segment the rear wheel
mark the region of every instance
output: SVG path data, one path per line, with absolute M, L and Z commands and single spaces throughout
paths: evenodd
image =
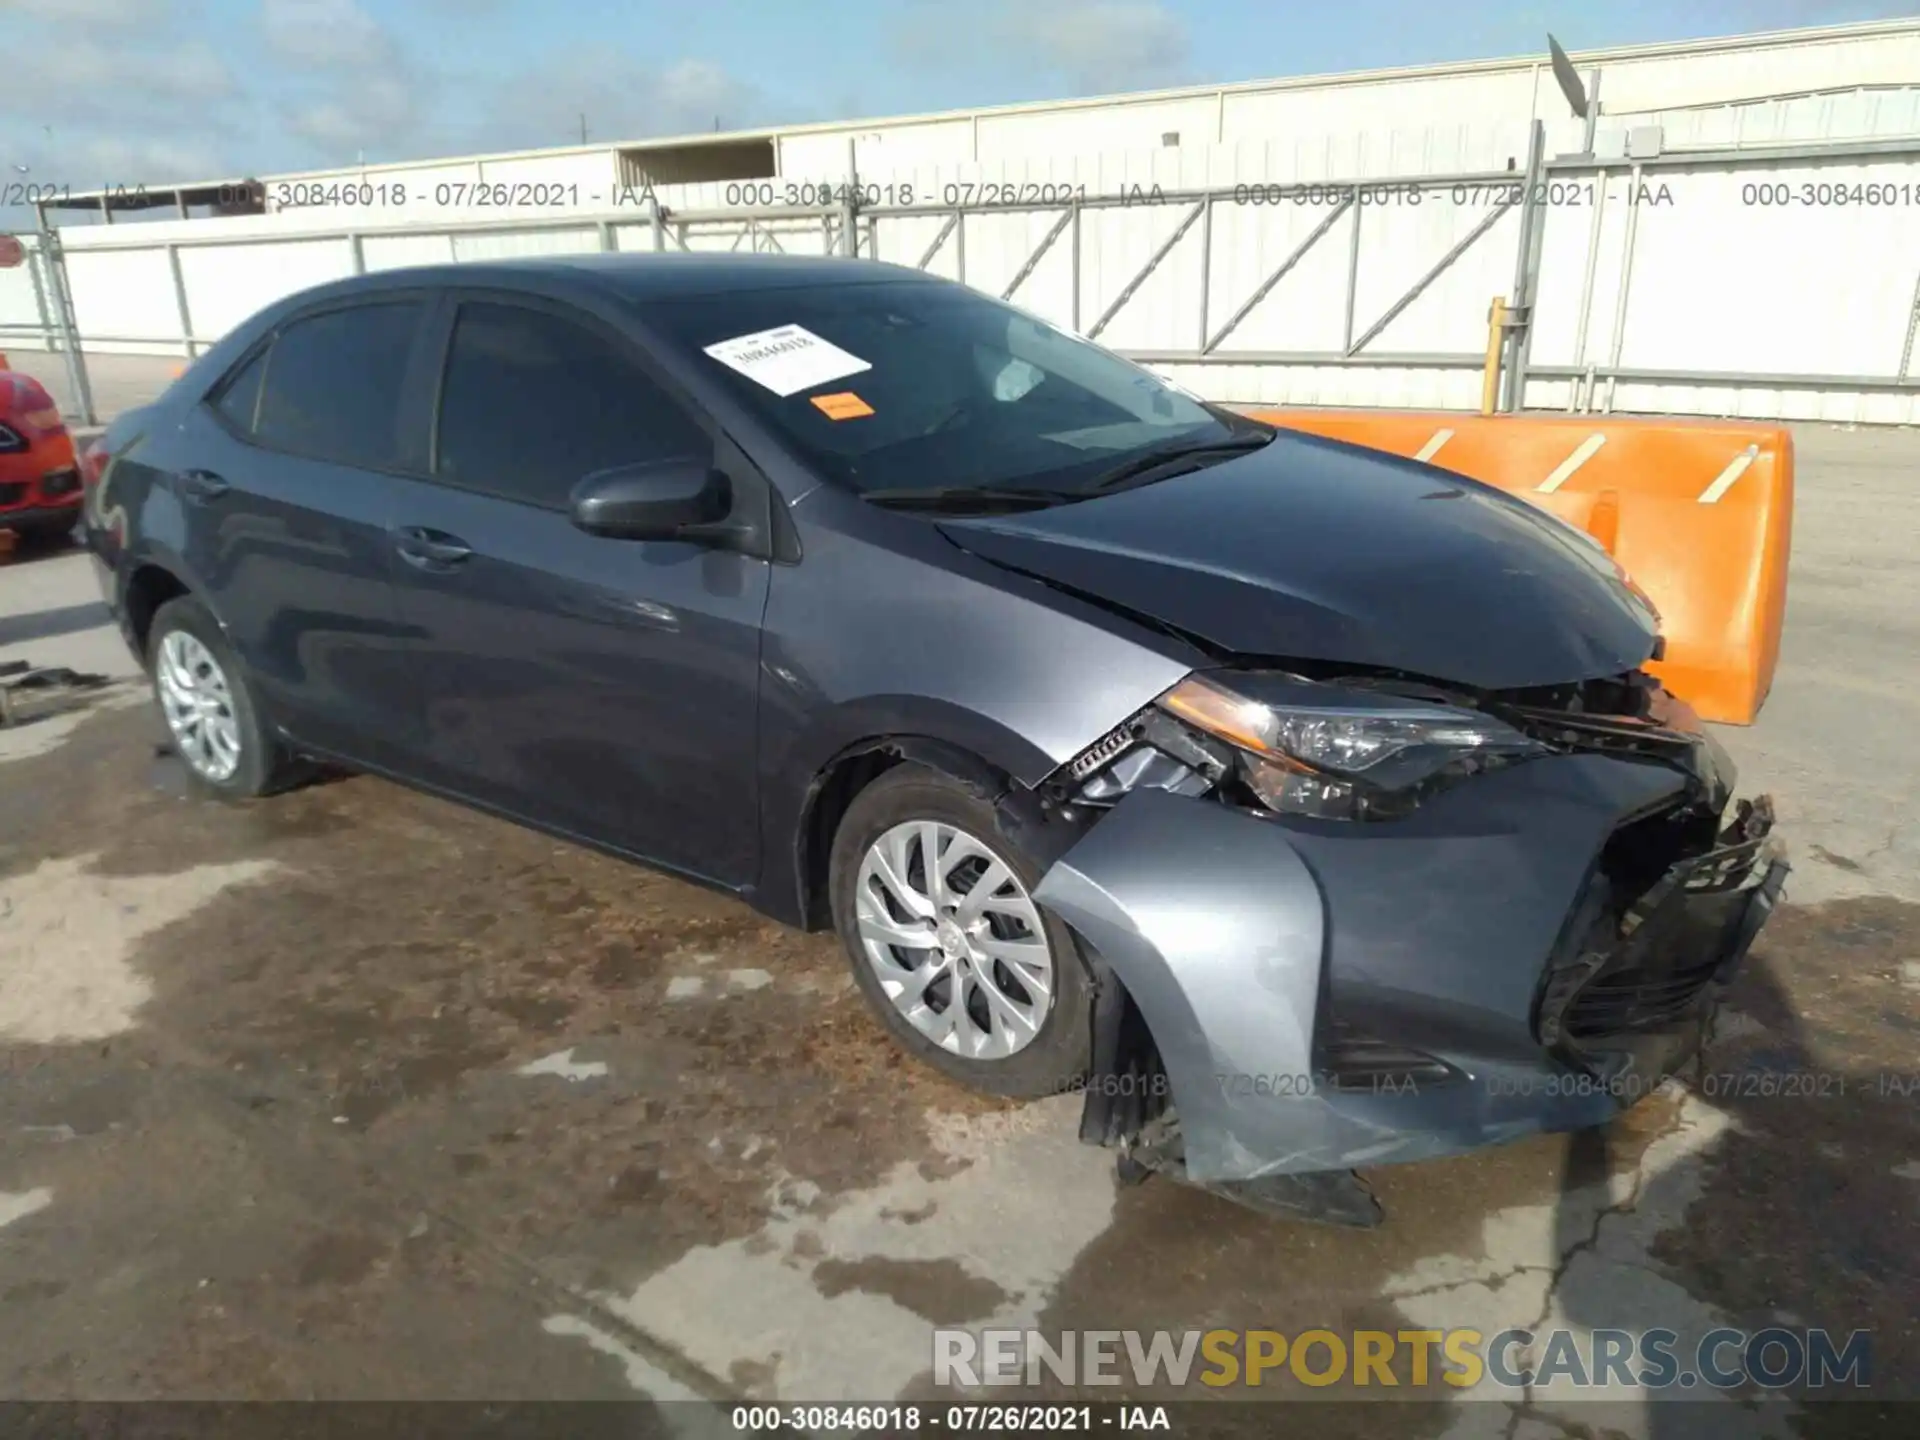
M 153 616 L 148 639 L 148 667 L 158 702 L 176 753 L 196 783 L 220 797 L 236 799 L 271 794 L 299 781 L 305 771 L 265 725 L 243 670 L 207 609 L 190 596 L 181 596 L 164 604 Z
M 834 838 L 829 881 L 834 919 L 861 990 L 887 1029 L 906 1050 L 971 1088 L 1009 1097 L 1028 1098 L 1061 1091 L 1085 1076 L 1090 1048 L 1089 979 L 1069 929 L 1031 899 L 1043 868 L 1000 831 L 992 804 L 975 791 L 934 770 L 908 765 L 889 771 L 854 799 Z

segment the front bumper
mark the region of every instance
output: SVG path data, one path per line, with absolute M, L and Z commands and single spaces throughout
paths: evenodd
M 1154 789 L 1131 792 L 1046 872 L 1035 898 L 1066 920 L 1122 986 L 1151 1032 L 1191 1181 L 1232 1182 L 1419 1160 L 1601 1123 L 1649 1093 L 1698 1049 L 1716 997 L 1776 901 L 1787 869 L 1764 819 L 1713 858 L 1663 866 L 1648 885 L 1619 852 L 1690 799 L 1688 775 L 1667 764 L 1588 753 L 1556 755 L 1477 777 L 1436 796 L 1405 820 L 1364 824 L 1283 819 Z M 1414 1076 L 1358 1083 L 1328 1068 L 1332 1035 L 1360 1036 L 1379 1053 L 1416 1053 L 1431 1063 Z
M 44 440 L 24 452 L 0 456 L 0 528 L 38 529 L 77 522 L 82 512 L 84 485 L 68 439 L 62 434 L 57 445 Z
M 78 523 L 82 513 L 82 507 L 77 496 L 73 501 L 65 503 L 27 505 L 0 510 L 0 529 L 50 529 L 63 524 L 70 527 Z

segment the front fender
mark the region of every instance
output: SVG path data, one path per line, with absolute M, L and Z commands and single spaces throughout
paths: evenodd
M 1324 906 L 1312 876 L 1282 830 L 1232 813 L 1217 803 L 1145 789 L 1128 796 L 1047 872 L 1034 895 L 1098 950 L 1133 997 L 1154 1036 L 1181 1121 L 1189 1177 L 1197 1181 L 1250 1178 L 1293 1168 L 1270 1145 L 1277 1091 L 1298 1078 L 1303 1092 L 1310 1089 L 1312 1046 L 1325 940 Z M 1314 1133 L 1318 1127 L 1282 1116 L 1278 1128 Z M 1240 1076 L 1265 1083 L 1241 1086 Z

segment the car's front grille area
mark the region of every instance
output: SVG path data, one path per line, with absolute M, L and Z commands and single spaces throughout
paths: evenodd
M 47 472 L 42 478 L 40 488 L 43 496 L 49 498 L 57 498 L 78 492 L 81 488 L 81 478 L 77 469 L 64 468 Z
M 1609 1042 L 1690 1022 L 1735 944 L 1753 885 L 1770 873 L 1760 850 L 1772 822 L 1770 809 L 1757 813 L 1744 803 L 1734 823 L 1718 835 L 1682 808 L 1624 825 L 1612 839 L 1544 977 L 1536 1027 L 1542 1042 L 1569 1052 L 1607 1048 Z
M 24 453 L 29 447 L 27 440 L 17 431 L 4 423 L 0 423 L 0 454 L 13 454 Z
M 0 483 L 0 509 L 24 503 L 30 486 L 25 482 Z
M 1666 1029 L 1684 1022 L 1713 978 L 1719 956 L 1710 955 L 1689 966 L 1669 968 L 1634 966 L 1599 973 L 1576 993 L 1563 1021 L 1564 1034 L 1578 1044 L 1642 1031 Z

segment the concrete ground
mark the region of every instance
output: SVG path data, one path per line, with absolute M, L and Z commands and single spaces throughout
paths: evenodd
M 1914 433 L 1805 429 L 1784 663 L 1762 722 L 1724 734 L 1748 789 L 1774 792 L 1797 865 L 1788 899 L 1733 992 L 1701 1080 L 1644 1103 L 1602 1134 L 1537 1139 L 1474 1157 L 1373 1173 L 1389 1223 L 1363 1233 L 1272 1221 L 1163 1181 L 1118 1187 L 1109 1155 L 1075 1143 L 1076 1104 L 983 1102 L 902 1059 L 863 1010 L 835 941 L 784 932 L 727 900 L 372 779 L 347 779 L 237 809 L 193 799 L 156 747 L 159 724 L 131 679 L 73 710 L 0 734 L 0 1075 L 0 1396 L 19 1398 L 930 1399 L 932 1326 L 1140 1329 L 1674 1328 L 1813 1326 L 1873 1332 L 1873 1396 L 1920 1399 L 1920 945 L 1920 510 Z M 1680 1407 L 1624 1387 L 1594 1398 L 1411 1387 L 1347 1405 L 1291 1382 L 1256 1393 L 1289 1400 L 1287 1434 L 1501 1436 L 1867 1433 L 1879 1412 L 1785 1396 Z M 131 673 L 76 552 L 0 565 L 0 657 Z

